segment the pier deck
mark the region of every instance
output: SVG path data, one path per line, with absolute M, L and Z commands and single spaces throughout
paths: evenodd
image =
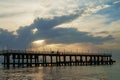
M 34 67 L 43 66 L 72 66 L 87 65 L 85 66 L 90 65 L 112 65 L 115 61 L 112 60 L 112 55 L 110 54 L 101 54 L 96 53 L 92 54 L 94 53 L 88 54 L 89 53 L 84 54 L 76 53 L 67 53 L 67 52 L 65 53 L 57 51 L 58 52 L 51 51 L 47 52 L 43 51 L 32 51 L 16 50 L 3 50 L 5 51 L 1 51 L 0 56 L 3 56 L 3 60 L 4 59 L 2 64 L 3 64 L 5 68 L 16 67 L 29 67 L 36 66 Z

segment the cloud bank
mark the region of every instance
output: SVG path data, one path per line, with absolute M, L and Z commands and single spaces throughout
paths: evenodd
M 45 40 L 47 44 L 65 44 L 82 43 L 86 43 L 101 44 L 106 41 L 113 40 L 113 37 L 110 35 L 107 36 L 103 38 L 104 37 L 95 37 L 91 35 L 90 36 L 88 32 L 81 32 L 79 31 L 75 28 L 54 28 L 57 26 L 64 23 L 70 22 L 74 20 L 79 17 L 82 13 L 78 13 L 80 14 L 72 14 L 63 16 L 55 17 L 51 19 L 50 18 L 46 19 L 40 18 L 35 19 L 33 23 L 31 25 L 27 26 L 21 27 L 16 31 L 17 35 L 15 35 L 11 32 L 9 32 L 6 30 L 0 29 L 0 45 L 1 47 L 6 46 L 9 48 L 17 49 L 21 49 L 28 48 L 33 41 L 40 40 Z M 36 30 L 36 31 L 34 34 L 33 31 L 35 28 Z

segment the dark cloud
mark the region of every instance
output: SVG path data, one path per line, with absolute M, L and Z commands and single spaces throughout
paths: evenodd
M 109 34 L 109 32 L 107 31 L 101 31 L 99 32 L 94 33 L 96 34 Z
M 50 38 L 49 37 L 48 42 L 52 43 L 50 42 L 55 43 L 79 43 L 84 42 L 88 43 L 89 42 L 97 44 L 100 43 L 104 42 L 104 41 L 112 39 L 112 35 L 111 37 L 110 35 L 104 38 L 100 37 L 93 37 L 91 34 L 90 36 L 88 32 L 79 32 L 77 29 L 73 28 L 67 28 L 69 29 L 65 28 L 57 28 L 59 29 L 54 29 L 54 30 L 53 34 L 54 32 L 58 34 L 56 37 Z
M 100 37 L 93 37 L 92 35 L 88 35 L 90 34 L 86 32 L 81 32 L 74 28 L 55 28 L 55 26 L 65 23 L 69 22 L 79 17 L 81 15 L 79 14 L 72 14 L 70 15 L 58 17 L 54 17 L 53 19 L 42 19 L 38 18 L 35 20 L 34 21 L 31 25 L 27 26 L 21 27 L 16 31 L 18 34 L 19 35 L 13 35 L 12 32 L 8 32 L 7 30 L 0 29 L 0 46 L 8 46 L 10 48 L 22 49 L 28 47 L 31 43 L 33 41 L 41 39 L 42 41 L 42 39 L 47 40 L 45 41 L 49 44 L 56 43 L 72 44 L 70 43 L 82 43 L 80 42 L 88 43 L 88 42 L 96 44 L 113 39 L 111 35 L 108 36 L 104 38 Z M 38 30 L 34 35 L 32 32 L 33 28 L 34 29 L 37 28 Z
M 11 47 L 15 45 L 13 44 L 16 39 L 14 38 L 16 38 L 13 34 L 12 32 L 8 32 L 7 30 L 0 29 L 0 45 L 1 47 L 4 46 L 2 47 L 6 46 L 10 46 L 8 47 L 12 46 Z

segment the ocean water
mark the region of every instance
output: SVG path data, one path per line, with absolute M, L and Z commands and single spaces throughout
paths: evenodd
M 28 68 L 24 68 L 8 69 L 4 69 L 1 64 L 0 67 L 0 80 L 120 80 L 120 59 L 117 59 L 115 64 L 111 65 L 107 65 L 93 66 L 68 66 L 52 67 L 38 67 Z

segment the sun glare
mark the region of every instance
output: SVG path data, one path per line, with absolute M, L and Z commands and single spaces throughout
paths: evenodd
M 34 44 L 41 44 L 45 43 L 45 40 L 37 40 L 32 43 Z

